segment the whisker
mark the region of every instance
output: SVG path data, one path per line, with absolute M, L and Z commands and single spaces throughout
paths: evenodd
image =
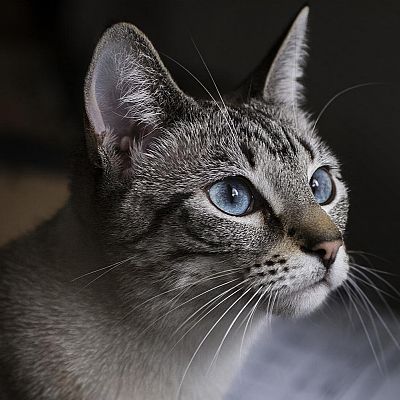
M 202 346 L 214 329 L 219 323 L 227 314 L 244 296 L 250 289 L 251 291 L 251 287 L 248 289 L 228 307 L 212 326 L 208 332 L 206 334 L 196 349 L 189 362 L 185 370 L 177 391 L 177 398 L 179 398 L 179 395 L 181 391 L 185 378 L 195 358 Z
M 240 347 L 240 359 L 242 359 L 242 354 L 245 338 L 246 333 L 249 325 L 250 320 L 255 312 L 256 312 L 256 309 L 261 300 L 267 292 L 271 286 L 270 284 L 261 294 L 259 298 L 256 302 L 252 309 L 250 310 L 249 314 L 245 317 L 244 321 L 246 321 Z M 246 320 L 247 317 L 247 322 Z
M 367 298 L 355 281 L 350 277 L 348 277 L 348 281 L 350 285 L 354 288 L 355 294 L 361 301 L 361 305 L 367 313 L 368 316 L 371 322 L 378 344 L 381 356 L 383 354 L 383 350 L 382 343 L 375 321 L 371 312 L 372 306 L 371 308 L 371 303 L 368 303 L 364 300 Z
M 311 133 L 314 133 L 316 126 L 318 123 L 320 119 L 328 107 L 338 98 L 344 94 L 358 88 L 369 86 L 382 85 L 389 84 L 385 82 L 365 82 L 367 83 L 362 83 L 355 85 L 354 85 L 343 90 L 342 90 L 335 95 L 327 102 L 318 115 L 314 123 Z
M 175 307 L 167 312 L 161 317 L 156 319 L 145 331 L 145 332 L 158 321 L 166 317 L 171 313 L 182 307 L 187 304 L 204 295 L 219 288 L 227 285 L 236 281 L 240 279 L 241 278 L 236 278 L 226 282 L 225 282 L 221 284 L 207 290 L 189 299 Z
M 238 271 L 242 270 L 242 268 L 235 268 L 231 269 L 228 269 L 216 272 L 212 274 L 200 279 L 193 283 L 189 283 L 185 285 L 179 287 L 173 288 L 161 293 L 154 296 L 146 300 L 138 305 L 133 308 L 136 309 L 157 298 L 164 294 L 166 294 L 172 291 L 176 291 L 177 290 L 190 288 L 204 282 L 222 277 L 233 274 Z M 161 282 L 164 282 L 164 279 L 160 279 Z
M 368 268 L 367 266 L 363 266 L 369 270 L 376 272 L 380 274 L 396 277 L 399 277 L 400 275 L 392 272 L 386 271 L 381 269 L 373 268 L 371 261 L 364 255 L 360 254 L 356 254 L 361 257 L 368 263 Z M 350 263 L 358 265 L 355 261 L 355 260 L 354 256 L 350 253 Z
M 256 296 L 257 296 L 261 289 L 261 286 L 250 298 L 246 303 L 236 315 L 227 329 L 225 334 L 222 339 L 220 344 L 212 360 L 207 372 L 208 375 L 208 373 L 212 367 L 216 362 L 221 350 L 224 343 L 227 337 L 233 326 L 239 317 L 242 313 Z M 246 291 L 245 294 L 247 293 Z
M 394 300 L 399 301 L 400 301 L 400 299 L 392 295 L 386 291 L 376 286 L 374 283 L 366 274 L 359 270 L 353 270 L 356 272 L 362 275 L 365 279 L 362 278 L 349 271 L 348 272 L 349 275 L 357 280 L 370 287 L 374 290 L 383 302 L 388 306 L 388 304 L 382 294 Z
M 141 335 L 145 333 L 153 326 L 159 321 L 163 319 L 173 312 L 196 299 L 206 294 L 223 286 L 225 286 L 231 283 L 240 279 L 241 278 L 236 278 L 234 279 L 223 283 L 205 291 L 189 299 L 182 303 L 165 313 L 161 316 L 157 318 L 141 332 L 138 334 Z
M 357 314 L 362 326 L 368 342 L 375 360 L 378 367 L 381 372 L 382 368 L 379 359 L 372 341 L 365 323 L 359 310 L 356 304 L 351 295 L 353 291 L 351 290 L 350 285 L 349 287 L 346 281 L 345 281 L 343 285 L 343 287 L 348 294 L 350 300 Z
M 373 304 L 363 291 L 358 287 L 354 281 L 350 278 L 349 282 L 359 289 L 359 293 L 365 300 L 369 305 L 371 309 L 375 314 L 378 318 L 387 333 L 392 340 L 396 346 L 400 351 L 400 345 L 396 338 L 394 336 L 392 332 L 389 328 L 384 320 Z
M 175 305 L 182 296 L 191 288 L 201 283 L 203 283 L 210 280 L 217 279 L 222 277 L 231 275 L 238 271 L 238 270 L 242 270 L 242 268 L 236 268 L 232 269 L 218 272 L 208 277 L 199 280 L 194 283 L 187 285 L 187 287 L 175 296 L 164 305 L 167 306 L 171 303 L 171 307 L 175 306 Z
M 97 281 L 104 276 L 117 268 L 127 262 L 132 260 L 135 257 L 131 257 L 123 261 L 116 263 L 108 268 L 108 269 L 89 282 L 78 290 L 77 294 L 78 294 L 82 291 L 87 288 L 95 282 Z
M 234 133 L 233 129 L 232 127 L 227 119 L 225 114 L 226 110 L 226 107 L 224 102 L 225 110 L 220 106 L 218 102 L 209 90 L 194 74 L 178 61 L 175 59 L 164 53 L 160 53 L 164 56 L 179 66 L 191 76 L 205 91 L 210 97 L 212 99 L 214 103 L 220 111 L 228 125 L 230 130 L 233 135 Z
M 173 288 L 158 294 L 142 302 L 134 307 L 127 313 L 118 321 L 116 322 L 116 326 L 117 325 L 125 319 L 134 312 L 134 311 L 148 303 L 164 295 L 174 291 L 181 290 L 181 289 L 186 290 L 189 286 L 189 288 L 201 283 L 203 283 L 207 281 L 215 279 L 232 274 L 238 270 L 242 269 L 240 268 L 234 268 L 236 269 L 227 270 L 215 273 L 210 276 L 204 278 L 194 283 L 191 283 L 182 287 Z M 227 271 L 233 271 L 225 274 L 221 274 Z
M 336 291 L 337 294 L 341 300 L 343 304 L 346 311 L 348 317 L 350 321 L 353 328 L 354 328 L 354 324 L 351 313 L 349 309 L 348 305 L 343 296 L 340 289 Z M 347 292 L 346 293 L 347 295 Z
M 391 261 L 383 257 L 369 252 L 357 250 L 347 250 L 348 255 L 349 254 L 353 254 L 358 255 L 362 257 L 368 262 L 370 263 L 368 257 L 373 257 L 377 259 L 386 263 L 391 263 Z
M 133 259 L 133 257 L 129 257 L 125 259 L 114 263 L 110 265 L 105 266 L 95 270 L 88 272 L 77 277 L 71 280 L 71 282 L 74 282 L 94 273 L 106 270 L 107 269 L 114 267 L 114 266 L 122 264 Z
M 378 274 L 380 274 L 395 277 L 400 277 L 400 275 L 398 274 L 383 270 L 370 267 L 371 266 L 365 267 L 367 266 L 362 266 L 359 264 L 353 261 L 349 264 L 352 266 L 356 266 L 361 267 L 366 270 L 371 272 L 372 271 Z
M 218 104 L 218 102 L 209 90 L 200 80 L 197 76 L 196 76 L 182 64 L 178 61 L 172 57 L 162 52 L 159 53 L 161 54 L 180 67 L 192 77 L 206 92 L 214 102 L 217 106 Z
M 224 107 L 226 113 L 231 120 L 231 118 L 227 108 L 225 102 L 211 73 L 200 51 L 193 38 L 191 36 L 191 40 L 203 64 L 211 80 Z M 232 123 L 232 120 L 229 122 L 227 118 L 224 116 L 224 117 L 230 128 L 230 129 L 233 134 L 237 133 Z
M 368 268 L 355 263 L 350 263 L 350 264 L 355 270 L 358 268 L 359 268 L 370 273 L 385 284 L 386 285 L 400 298 L 400 293 L 392 284 L 382 277 L 375 271 Z
M 364 276 L 366 280 L 360 279 L 360 277 L 356 277 L 356 278 L 360 280 L 374 289 L 391 316 L 393 320 L 396 324 L 400 328 L 400 324 L 398 319 L 391 308 L 383 295 L 383 294 L 397 301 L 399 301 L 399 299 L 391 295 L 385 291 L 375 286 L 373 281 L 362 271 L 358 270 L 355 270 L 355 272 L 359 273 L 363 276 Z M 351 275 L 355 277 L 354 274 L 351 274 Z
M 192 330 L 205 318 L 214 310 L 235 294 L 243 288 L 239 288 L 214 306 L 204 315 L 198 320 L 179 338 L 171 349 L 171 351 L 186 337 L 188 333 Z M 231 288 L 225 292 L 217 296 L 217 298 L 212 299 L 189 317 L 177 328 L 175 330 L 172 335 L 176 334 L 182 326 L 183 326 L 203 308 L 209 304 L 222 297 L 230 291 L 242 285 L 248 281 L 248 279 L 243 281 Z
M 243 319 L 237 329 L 240 329 L 242 325 L 246 323 L 247 318 L 249 317 L 252 312 L 253 306 L 251 310 L 249 310 L 249 311 Z M 264 288 L 263 296 L 266 292 L 267 292 L 272 285 L 271 284 Z
M 267 308 L 268 312 L 268 316 L 269 326 L 271 326 L 272 322 L 272 318 L 273 308 L 276 302 L 279 293 L 280 292 L 276 291 L 273 299 L 272 300 L 271 305 L 269 301 L 268 302 Z

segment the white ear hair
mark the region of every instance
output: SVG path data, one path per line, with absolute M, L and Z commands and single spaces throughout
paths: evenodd
M 265 100 L 271 101 L 291 106 L 295 106 L 302 101 L 303 95 L 303 88 L 299 80 L 303 75 L 303 69 L 306 57 L 306 35 L 309 7 L 304 7 L 296 18 L 289 31 L 274 60 L 267 76 L 263 92 L 263 96 Z
M 156 51 L 148 39 L 135 26 L 125 23 L 121 23 L 113 26 L 104 33 L 96 49 L 85 83 L 85 102 L 88 119 L 95 136 L 100 137 L 104 134 L 111 133 L 115 138 L 126 144 L 127 140 L 139 142 L 145 137 L 147 141 L 152 140 L 149 132 L 153 132 L 171 112 L 172 106 L 178 104 L 186 98 L 176 85 L 163 65 Z
M 151 76 L 146 76 L 142 66 L 138 64 L 138 60 L 125 48 L 119 43 L 109 43 L 108 48 L 99 55 L 94 66 L 91 81 L 88 89 L 87 106 L 88 116 L 96 133 L 101 133 L 107 130 L 111 130 L 120 136 L 135 123 L 156 124 L 160 109 L 155 103 L 154 94 L 151 87 L 157 85 L 151 82 Z

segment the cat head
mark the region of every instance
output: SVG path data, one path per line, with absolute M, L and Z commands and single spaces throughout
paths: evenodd
M 172 297 L 181 292 L 183 298 L 198 292 L 198 298 L 189 305 L 194 308 L 216 296 L 260 300 L 260 307 L 270 307 L 277 314 L 301 315 L 314 309 L 346 278 L 348 263 L 343 239 L 348 209 L 347 191 L 341 177 L 338 161 L 316 135 L 313 123 L 301 107 L 302 95 L 301 79 L 305 55 L 305 40 L 308 11 L 305 7 L 297 17 L 273 62 L 260 90 L 242 102 L 219 99 L 196 100 L 183 93 L 172 79 L 149 40 L 134 26 L 124 23 L 115 25 L 105 32 L 96 49 L 85 84 L 85 100 L 88 125 L 86 139 L 90 164 L 96 172 L 94 197 L 100 235 L 110 253 L 114 252 L 121 260 L 130 257 L 129 268 L 121 268 L 118 273 L 122 292 L 127 300 L 136 296 L 150 297 L 162 292 Z

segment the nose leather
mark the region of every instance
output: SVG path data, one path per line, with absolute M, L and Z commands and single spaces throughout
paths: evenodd
M 336 258 L 338 252 L 340 248 L 343 244 L 342 240 L 335 240 L 331 241 L 323 241 L 318 243 L 311 248 L 312 252 L 317 253 L 320 258 L 327 269 L 333 264 Z

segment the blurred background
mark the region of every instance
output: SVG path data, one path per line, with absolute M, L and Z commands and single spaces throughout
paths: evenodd
M 0 244 L 19 236 L 53 214 L 65 201 L 68 195 L 67 177 L 70 154 L 83 130 L 83 81 L 94 47 L 102 32 L 113 23 L 123 21 L 134 22 L 150 39 L 181 88 L 193 96 L 206 97 L 204 90 L 182 69 L 162 54 L 174 58 L 192 72 L 213 92 L 213 86 L 192 43 L 192 38 L 200 50 L 222 93 L 237 88 L 267 54 L 274 50 L 304 2 L 295 0 L 155 1 L 116 0 L 106 2 L 92 0 L 42 1 L 7 0 L 3 2 L 0 29 Z M 351 203 L 347 245 L 352 250 L 365 252 L 356 256 L 359 263 L 395 274 L 383 275 L 391 285 L 399 287 L 397 255 L 399 238 L 400 174 L 399 162 L 400 144 L 400 87 L 399 83 L 400 53 L 398 42 L 400 35 L 400 2 L 396 0 L 334 0 L 310 0 L 309 61 L 306 69 L 307 109 L 316 116 L 328 101 L 339 92 L 359 84 L 374 83 L 347 91 L 329 106 L 319 120 L 318 127 L 320 134 L 342 161 L 344 175 L 350 187 Z M 389 286 L 372 274 L 371 278 L 377 286 L 397 297 Z M 398 303 L 388 296 L 391 307 L 397 308 Z M 324 325 L 327 337 L 333 332 Z M 282 398 L 293 398 L 282 393 Z M 370 284 L 363 288 L 368 292 Z

